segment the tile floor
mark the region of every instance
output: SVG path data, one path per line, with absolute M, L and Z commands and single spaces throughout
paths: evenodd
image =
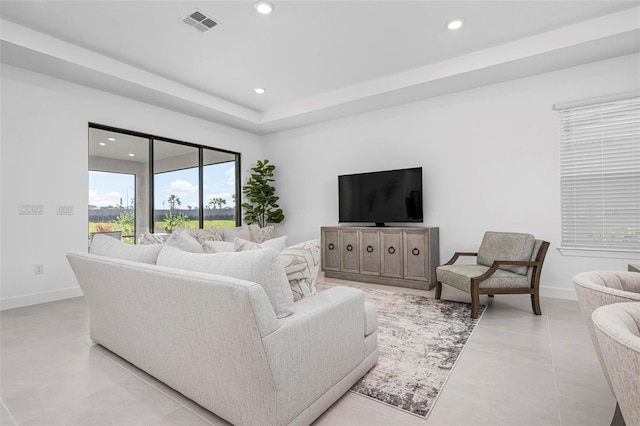
M 532 316 L 528 297 L 524 296 L 496 296 L 476 328 L 428 419 L 420 418 L 348 392 L 316 421 L 316 425 L 562 425 L 609 425 L 615 404 L 602 374 L 576 302 L 551 299 L 542 299 L 543 316 Z M 142 371 L 88 339 L 88 311 L 83 298 L 75 298 L 1 312 L 0 404 L 0 425 L 7 425 L 222 425 L 227 423 Z M 443 298 L 465 300 L 465 295 L 445 287 Z M 386 288 L 432 296 L 433 292 L 392 288 Z M 327 281 L 359 286 L 363 284 L 332 280 Z

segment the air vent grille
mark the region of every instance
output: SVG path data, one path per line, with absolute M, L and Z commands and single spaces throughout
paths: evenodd
M 207 15 L 203 12 L 197 9 L 191 12 L 182 18 L 181 18 L 183 22 L 202 32 L 205 32 L 213 28 L 219 24 L 219 23 Z

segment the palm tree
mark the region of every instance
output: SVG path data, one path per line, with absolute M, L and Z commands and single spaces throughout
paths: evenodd
M 181 205 L 181 201 L 180 200 L 175 194 L 171 194 L 168 199 L 168 202 L 170 207 L 170 211 L 172 211 L 176 206 L 180 206 Z
M 221 209 L 223 204 L 226 204 L 226 200 L 220 197 L 216 197 L 218 198 L 214 198 L 210 201 L 213 201 L 214 206 L 216 206 L 220 209 Z

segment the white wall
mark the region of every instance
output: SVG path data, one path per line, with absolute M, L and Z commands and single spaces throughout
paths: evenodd
M 337 175 L 342 174 L 419 166 L 423 167 L 425 213 L 424 226 L 439 226 L 441 262 L 446 262 L 455 251 L 476 251 L 486 230 L 528 232 L 551 242 L 542 277 L 542 294 L 549 297 L 576 298 L 570 278 L 579 271 L 605 269 L 626 270 L 629 260 L 562 256 L 556 249 L 560 243 L 559 132 L 558 113 L 552 110 L 552 104 L 640 89 L 640 55 L 632 55 L 490 86 L 266 136 L 266 155 L 276 166 L 277 187 L 287 219 L 277 229 L 279 235 L 287 234 L 292 241 L 319 237 L 320 226 L 338 224 Z
M 1 167 L 0 176 L 2 203 L 0 209 L 2 236 L 0 247 L 1 258 L 0 306 L 4 309 L 79 295 L 80 291 L 64 256 L 69 250 L 87 250 L 88 161 L 88 123 L 93 122 L 242 153 L 242 177 L 246 177 L 250 166 L 263 156 L 258 136 L 170 111 L 2 64 L 1 95 Z M 21 216 L 17 214 L 19 204 L 45 204 L 44 216 Z M 74 205 L 74 216 L 55 216 L 56 205 Z M 44 264 L 44 275 L 34 275 L 33 270 L 36 263 Z

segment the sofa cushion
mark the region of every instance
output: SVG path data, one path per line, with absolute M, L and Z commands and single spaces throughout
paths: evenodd
M 188 230 L 184 230 L 180 232 L 173 232 L 167 241 L 166 245 L 174 247 L 187 252 L 196 253 L 203 253 L 204 250 L 200 244 L 196 239 L 191 236 Z
M 192 237 L 202 246 L 204 251 L 206 241 L 222 241 L 223 239 L 222 233 L 214 226 L 204 229 L 194 228 L 188 228 L 174 227 L 172 232 L 181 232 L 185 231 Z
M 258 283 L 263 287 L 269 299 L 278 318 L 285 317 L 293 313 L 293 296 L 286 276 L 278 258 L 278 252 L 273 249 L 254 250 L 242 252 L 210 253 L 189 253 L 170 246 L 165 246 L 159 254 L 157 265 L 232 277 Z
M 126 260 L 151 264 L 156 264 L 158 255 L 164 246 L 159 244 L 149 245 L 139 245 L 127 244 L 117 239 L 104 235 L 95 234 L 93 238 L 89 252 L 93 254 Z
M 287 237 L 284 236 L 264 241 L 265 242 L 259 243 L 238 238 L 234 239 L 234 251 L 242 251 L 259 249 L 266 248 L 272 248 L 280 252 L 286 248 Z
M 495 260 L 522 261 L 529 261 L 531 257 L 535 242 L 534 236 L 530 234 L 518 233 L 496 232 L 486 232 L 478 252 L 477 261 L 479 265 L 491 266 Z M 522 275 L 527 275 L 527 266 L 522 266 L 502 265 L 500 269 Z

